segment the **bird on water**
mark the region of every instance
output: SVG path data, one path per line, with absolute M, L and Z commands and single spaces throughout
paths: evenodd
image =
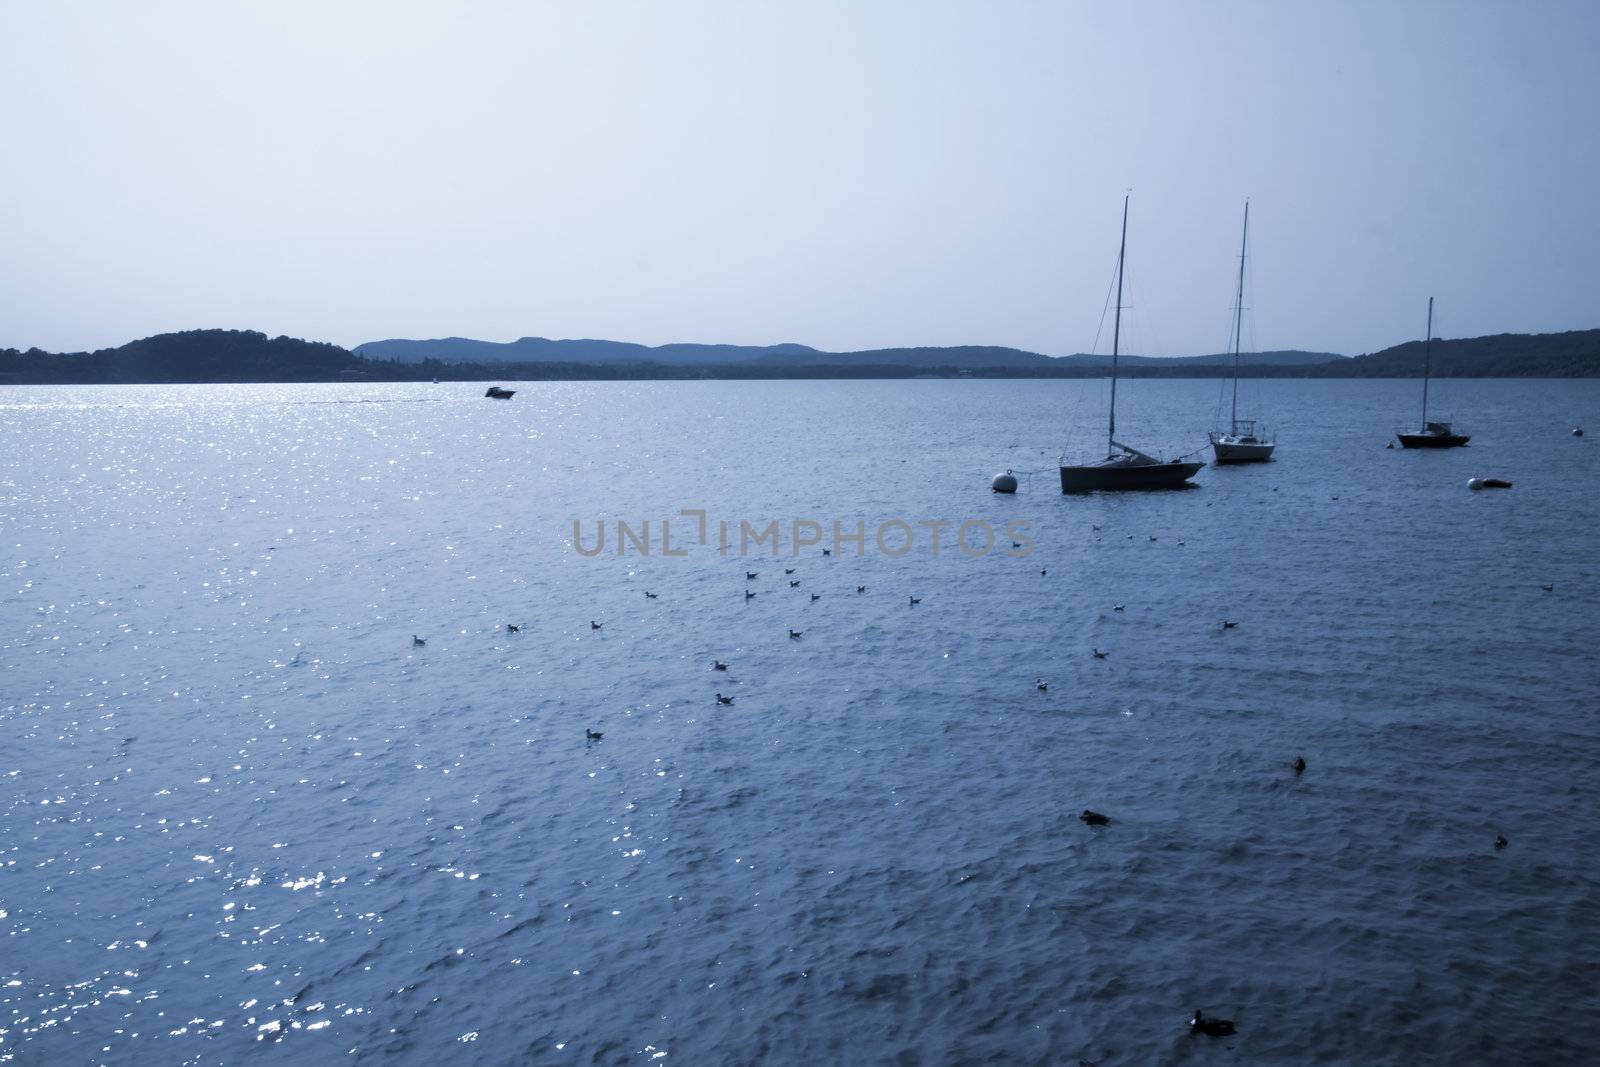
M 1102 825 L 1107 825 L 1110 821 L 1109 817 L 1089 809 L 1085 809 L 1079 816 L 1079 820 L 1090 826 Z
M 1097 647 L 1092 649 L 1092 653 L 1095 658 L 1100 659 L 1106 658 L 1108 654 L 1106 651 L 1100 650 Z
M 603 739 L 603 733 L 592 729 L 586 728 L 585 732 L 587 741 L 598 741 Z
M 909 602 L 910 606 L 914 606 L 920 603 L 921 599 L 914 596 L 909 596 Z
M 746 572 L 746 576 L 747 580 L 752 580 L 758 577 L 758 572 Z
M 1542 584 L 1541 587 L 1542 590 L 1548 592 L 1552 592 L 1554 588 L 1553 583 L 1551 584 Z
M 520 626 L 516 624 L 510 624 L 506 624 L 506 629 L 508 633 L 516 633 L 520 632 Z
M 719 692 L 715 694 L 718 705 L 731 705 L 734 701 L 734 696 L 725 696 Z
M 753 599 L 757 594 L 751 591 L 746 591 L 744 595 L 745 600 Z
M 799 580 L 792 580 L 788 583 L 790 588 L 796 588 L 801 584 Z
M 1236 1026 L 1232 1020 L 1209 1018 L 1204 1017 L 1200 1010 L 1196 1009 L 1190 1024 L 1191 1033 L 1213 1036 L 1228 1036 L 1236 1033 Z
M 812 593 L 810 597 L 811 601 L 814 602 L 820 599 L 821 594 Z
M 1223 620 L 1220 627 L 1225 630 L 1236 628 L 1238 624 L 1236 621 Z
M 783 572 L 787 575 L 791 575 L 796 572 L 794 568 L 785 568 Z
M 1303 757 L 1297 756 L 1291 765 L 1296 774 L 1303 773 L 1306 768 L 1306 762 Z
M 591 630 L 598 630 L 602 628 L 602 624 L 595 621 L 591 620 Z
M 802 636 L 802 632 L 791 629 L 788 632 L 790 639 L 800 639 Z
M 1497 835 L 1494 844 L 1495 850 L 1502 850 L 1506 848 L 1508 844 L 1508 840 L 1502 835 Z
M 1048 691 L 1048 684 L 1042 679 L 1038 679 L 1036 682 L 1037 691 L 1044 692 Z
M 659 595 L 645 590 L 644 594 L 646 598 L 651 599 L 657 599 Z
M 860 594 L 865 592 L 867 587 L 864 585 L 858 585 L 856 588 L 856 593 Z
M 714 660 L 712 667 L 713 671 L 727 671 L 728 667 L 727 664 L 719 660 Z
M 426 640 L 418 636 L 413 634 L 413 647 L 421 647 L 426 645 Z

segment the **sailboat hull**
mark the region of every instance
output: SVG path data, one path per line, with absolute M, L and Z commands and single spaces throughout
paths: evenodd
M 1172 462 L 1168 463 L 1135 464 L 1125 463 L 1059 467 L 1062 493 L 1076 493 L 1096 491 L 1151 490 L 1193 488 L 1186 483 L 1206 464 L 1200 462 Z
M 1276 443 L 1237 443 L 1214 439 L 1213 444 L 1215 463 L 1219 465 L 1267 462 L 1271 460 Z
M 1397 435 L 1402 447 L 1410 449 L 1434 449 L 1466 446 L 1470 440 L 1470 435 L 1429 433 L 1402 433 Z

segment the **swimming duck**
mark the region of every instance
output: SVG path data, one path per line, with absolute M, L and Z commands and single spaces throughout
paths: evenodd
M 745 591 L 744 597 L 746 601 L 755 597 L 757 594 L 751 591 Z
M 921 599 L 914 596 L 909 596 L 909 605 L 914 606 L 920 603 Z
M 801 584 L 799 580 L 791 580 L 788 587 L 793 588 L 797 587 Z
M 645 590 L 644 594 L 646 598 L 651 599 L 657 599 L 659 595 Z
M 717 703 L 720 705 L 731 705 L 734 701 L 734 696 L 725 696 L 719 692 L 715 694 Z
M 602 732 L 591 730 L 593 729 L 586 728 L 585 732 L 587 741 L 597 741 L 602 740 L 603 736 Z
M 787 575 L 791 575 L 795 572 L 795 568 L 785 568 L 783 572 Z
M 1303 757 L 1297 756 L 1291 765 L 1296 774 L 1303 773 L 1306 768 L 1306 762 Z
M 802 632 L 791 629 L 788 632 L 790 639 L 800 639 L 802 636 Z
M 1041 679 L 1036 681 L 1036 687 L 1038 691 L 1043 692 L 1048 691 L 1048 684 Z
M 1124 612 L 1124 605 L 1120 604 L 1115 604 L 1112 609 L 1115 612 Z
M 1109 817 L 1086 808 L 1079 816 L 1080 821 L 1088 825 L 1107 825 L 1110 821 Z
M 855 588 L 858 594 L 865 592 L 867 587 L 864 585 L 859 585 Z
M 1553 584 L 1542 584 L 1541 587 L 1542 590 L 1548 592 L 1552 592 L 1554 587 Z
M 814 602 L 820 599 L 821 594 L 812 593 L 810 597 L 811 601 Z
M 1108 653 L 1105 651 L 1099 650 L 1097 647 L 1092 649 L 1093 656 L 1098 659 L 1103 659 L 1107 657 Z
M 413 647 L 421 647 L 426 645 L 426 640 L 418 636 L 413 634 Z
M 506 629 L 508 633 L 516 633 L 520 632 L 520 626 L 516 624 L 510 624 L 506 624 Z
M 831 550 L 824 548 L 822 551 L 822 555 L 826 557 L 831 555 Z
M 1192 1033 L 1205 1034 L 1209 1036 L 1228 1036 L 1236 1033 L 1236 1026 L 1232 1020 L 1206 1018 L 1199 1009 L 1196 1009 L 1190 1027 Z
M 726 663 L 718 660 L 714 660 L 712 668 L 715 671 L 727 671 L 728 667 Z
M 1221 625 L 1223 630 L 1236 628 L 1238 624 L 1236 621 L 1223 620 Z
M 1497 835 L 1494 844 L 1495 850 L 1502 850 L 1506 848 L 1508 844 L 1508 840 L 1502 835 Z
M 595 621 L 591 620 L 591 630 L 598 630 L 602 628 L 602 624 Z

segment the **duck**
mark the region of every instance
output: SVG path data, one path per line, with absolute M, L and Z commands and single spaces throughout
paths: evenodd
M 1508 845 L 1508 840 L 1502 835 L 1497 835 L 1494 844 L 1495 850 L 1504 850 Z
M 1103 659 L 1108 656 L 1108 652 L 1098 649 L 1097 647 L 1092 649 L 1093 656 L 1098 659 Z
M 758 576 L 758 572 L 746 572 L 746 580 L 755 580 Z
M 413 647 L 422 647 L 426 645 L 426 640 L 417 635 L 413 635 Z
M 754 598 L 757 594 L 751 591 L 746 591 L 744 594 L 744 599 L 747 601 Z
M 1012 541 L 1011 545 L 1013 549 L 1019 549 L 1022 547 L 1022 543 L 1017 541 Z
M 826 557 L 831 556 L 831 550 L 824 548 L 822 551 L 822 555 Z
M 728 665 L 720 660 L 714 660 L 711 670 L 727 672 L 728 668 Z
M 910 606 L 915 606 L 921 602 L 921 598 L 913 596 L 908 596 Z
M 799 580 L 792 580 L 788 583 L 790 588 L 796 588 L 801 584 Z
M 1225 630 L 1236 628 L 1238 624 L 1237 621 L 1223 620 L 1220 627 Z
M 1115 612 L 1122 612 L 1125 610 L 1124 605 L 1120 604 L 1115 604 L 1111 609 Z
M 1048 692 L 1048 684 L 1041 679 L 1036 680 L 1036 687 L 1039 692 Z
M 1200 1010 L 1196 1009 L 1190 1024 L 1191 1033 L 1204 1034 L 1211 1036 L 1228 1036 L 1236 1033 L 1236 1026 L 1232 1020 L 1208 1018 L 1204 1017 Z
M 649 599 L 658 599 L 658 594 L 647 591 L 645 591 L 644 596 Z
M 603 624 L 601 624 L 595 621 L 591 620 L 591 630 L 597 630 L 601 629 Z
M 512 624 L 508 623 L 505 630 L 509 633 L 516 633 L 520 632 L 520 626 L 516 624 Z
M 856 588 L 856 592 L 859 594 L 866 592 L 867 587 L 864 585 L 858 585 Z
M 725 696 L 719 692 L 715 694 L 717 703 L 720 705 L 731 705 L 734 701 L 734 696 Z
M 811 601 L 814 602 L 820 599 L 821 594 L 812 593 L 810 597 Z
M 1291 766 L 1297 775 L 1303 773 L 1307 765 L 1303 757 L 1297 756 L 1291 764 Z
M 791 575 L 795 572 L 795 568 L 785 568 L 783 572 L 787 575 Z
M 803 636 L 803 632 L 790 629 L 788 632 L 790 639 L 799 639 Z
M 1085 809 L 1079 816 L 1079 820 L 1090 826 L 1098 825 L 1107 825 L 1110 821 L 1109 817 L 1089 809 Z
M 1553 592 L 1554 587 L 1553 583 L 1551 584 L 1542 584 L 1541 587 L 1542 590 L 1548 592 Z
M 1047 575 L 1047 569 L 1042 568 L 1040 572 L 1041 576 L 1043 576 Z
M 586 728 L 585 732 L 587 741 L 598 741 L 603 739 L 603 733 L 589 728 Z

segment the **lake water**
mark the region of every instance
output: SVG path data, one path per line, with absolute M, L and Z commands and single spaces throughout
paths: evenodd
M 1474 434 L 1470 448 L 1423 454 L 1383 446 L 1416 418 L 1419 382 L 1255 381 L 1245 395 L 1282 436 L 1275 464 L 1202 471 L 1192 492 L 1062 497 L 1053 467 L 1063 447 L 1092 449 L 1102 431 L 1104 381 L 524 383 L 509 404 L 462 384 L 4 388 L 0 404 L 0 1063 L 734 1063 L 1581 1063 L 1600 1049 L 1600 656 L 1600 381 L 1444 381 L 1433 396 Z M 1124 382 L 1119 437 L 1165 455 L 1200 447 L 1219 403 L 1218 382 Z M 870 532 L 895 520 L 1026 521 L 1031 555 L 932 553 L 926 526 L 899 557 L 879 552 Z M 716 524 L 799 519 L 868 530 L 867 551 L 738 554 L 716 550 Z M 676 518 L 674 555 L 580 555 L 601 522 L 658 523 L 685 508 L 707 511 L 711 545 Z M 1188 1035 L 1194 1007 L 1239 1023 L 1231 1040 Z M 1014 498 L 987 491 L 1003 467 L 1034 471 Z M 1511 478 L 1511 492 L 1467 492 L 1472 475 Z

